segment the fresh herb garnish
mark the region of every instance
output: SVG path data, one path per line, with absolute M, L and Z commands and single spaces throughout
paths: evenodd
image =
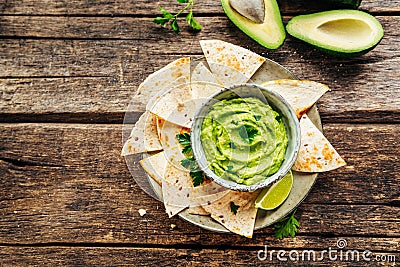
M 229 143 L 230 148 L 235 149 L 236 147 L 236 145 L 232 142 Z
M 233 166 L 232 165 L 228 165 L 226 171 L 230 172 L 231 170 L 232 172 Z
M 180 30 L 177 20 L 177 19 L 181 14 L 187 10 L 189 10 L 188 13 L 185 18 L 190 27 L 194 29 L 195 30 L 201 30 L 201 26 L 195 19 L 193 15 L 193 12 L 194 0 L 177 0 L 178 3 L 186 4 L 187 5 L 178 12 L 179 13 L 173 14 L 172 14 L 163 8 L 159 6 L 160 12 L 161 10 L 162 16 L 160 17 L 156 17 L 153 21 L 154 23 L 159 24 L 164 27 L 166 27 L 169 21 L 171 28 L 174 32 L 178 34 Z
M 191 169 L 190 174 L 190 175 L 193 179 L 192 182 L 194 187 L 201 185 L 204 181 L 205 177 L 204 173 L 200 170 L 192 171 Z
M 237 213 L 237 211 L 240 206 L 235 205 L 235 203 L 231 201 L 230 203 L 230 207 L 233 214 L 234 213 L 235 216 Z
M 261 115 L 254 115 L 254 118 L 257 120 L 255 121 L 259 121 L 261 119 Z
M 239 135 L 249 143 L 251 143 L 254 139 L 257 134 L 258 134 L 258 130 L 248 125 L 242 125 L 239 129 Z
M 178 134 L 177 133 L 176 138 L 183 148 L 182 152 L 187 157 L 180 162 L 183 167 L 189 170 L 189 173 L 192 178 L 192 182 L 195 187 L 200 185 L 204 182 L 205 178 L 205 174 L 201 171 L 192 153 L 192 149 L 190 139 L 190 134 L 188 133 L 184 133 L 182 134 Z
M 295 212 L 296 213 L 296 209 L 291 215 L 282 219 L 276 223 L 274 224 L 275 232 L 274 230 L 275 237 L 279 239 L 291 236 L 292 237 L 294 237 L 300 225 L 298 221 L 294 216 Z
M 185 133 L 181 134 L 177 134 L 176 137 L 178 141 L 182 146 L 183 147 L 182 152 L 183 153 L 186 155 L 190 153 L 192 151 L 190 139 L 190 134 L 188 133 Z

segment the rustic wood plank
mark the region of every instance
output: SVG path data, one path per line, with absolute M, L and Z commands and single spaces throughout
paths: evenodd
M 108 1 L 97 1 L 95 2 L 87 0 L 81 1 L 74 0 L 66 2 L 59 0 L 52 1 L 38 0 L 34 1 L 30 0 L 13 1 L 7 0 L 0 0 L 0 14 L 11 15 L 65 15 L 72 16 L 77 15 L 100 16 L 130 16 L 135 15 L 140 16 L 156 16 L 158 13 L 158 6 L 162 6 L 168 10 L 175 11 L 179 11 L 179 5 L 174 1 L 165 0 L 161 1 L 151 1 L 139 0 L 128 2 L 120 0 Z M 298 13 L 313 12 L 330 9 L 338 8 L 337 6 L 327 4 L 326 2 L 314 0 L 301 1 L 295 0 L 277 0 L 282 13 Z M 399 12 L 400 0 L 394 0 L 386 1 L 382 0 L 363 0 L 360 9 L 375 13 L 382 12 Z M 219 1 L 205 0 L 201 1 L 197 1 L 194 10 L 195 13 L 221 14 L 223 12 L 221 7 Z
M 163 30 L 152 23 L 149 19 L 143 19 L 144 23 L 142 32 L 147 34 L 134 34 L 138 27 L 133 27 L 123 38 L 131 36 L 145 36 L 146 41 L 139 44 L 139 40 L 128 40 L 20 39 L 6 39 L 1 43 L 5 53 L 0 54 L 0 72 L 3 78 L 0 80 L 2 112 L 1 121 L 65 121 L 120 122 L 131 96 L 146 76 L 174 59 L 184 55 L 191 55 L 195 58 L 201 55 L 200 45 L 186 31 L 180 37 L 168 32 L 156 42 Z M 324 121 L 361 122 L 400 122 L 400 105 L 398 101 L 400 92 L 400 84 L 381 77 L 399 77 L 400 63 L 399 50 L 393 46 L 398 34 L 394 25 L 398 23 L 399 17 L 379 17 L 387 30 L 385 39 L 377 48 L 365 56 L 349 60 L 329 57 L 290 37 L 281 49 L 273 51 L 261 47 L 238 30 L 225 18 L 213 18 L 214 24 L 207 24 L 215 30 L 204 29 L 196 38 L 218 38 L 235 43 L 241 40 L 241 45 L 266 56 L 284 65 L 301 79 L 310 79 L 328 84 L 333 89 L 321 99 L 319 106 Z M 59 38 L 76 38 L 83 35 L 82 30 L 90 28 L 87 36 L 91 38 L 117 37 L 120 28 L 128 28 L 130 18 L 105 19 L 102 27 L 99 18 L 61 18 L 47 17 L 41 22 L 40 18 L 31 17 L 6 17 L 3 34 L 22 35 L 30 33 L 37 37 L 51 38 L 51 28 L 57 28 L 55 36 Z M 32 26 L 25 26 L 30 18 L 36 21 Z M 224 36 L 219 36 L 214 32 L 225 32 Z M 170 42 L 171 37 L 176 38 L 174 42 Z M 70 23 L 64 23 L 66 19 L 70 19 Z M 69 99 L 74 99 L 73 106 Z M 52 25 L 49 29 L 44 25 Z
M 271 228 L 258 230 L 252 242 L 236 235 L 216 234 L 196 227 L 178 218 L 168 219 L 161 203 L 145 194 L 134 181 L 119 154 L 121 147 L 121 125 L 19 124 L 0 124 L 2 140 L 0 151 L 0 179 L 3 189 L 0 193 L 0 243 L 44 243 L 48 242 L 89 243 L 98 242 L 154 244 L 231 244 L 242 245 L 251 243 L 258 244 L 274 240 Z M 400 221 L 393 215 L 399 212 L 399 165 L 398 155 L 400 138 L 396 125 L 338 125 L 325 126 L 327 136 L 350 165 L 327 174 L 321 174 L 309 196 L 299 208 L 298 217 L 302 224 L 299 235 L 304 237 L 311 235 L 334 237 L 358 236 L 375 237 L 397 237 Z M 138 213 L 139 208 L 147 209 L 147 214 L 141 218 Z M 133 171 L 142 176 L 143 171 L 137 165 Z M 177 228 L 172 230 L 170 224 L 176 224 Z
M 267 259 L 260 261 L 257 255 L 259 250 L 265 249 L 262 247 L 257 247 L 251 250 L 243 249 L 236 249 L 184 248 L 180 249 L 162 248 L 120 248 L 98 247 L 91 248 L 77 247 L 62 247 L 0 247 L 0 255 L 3 259 L 4 266 L 14 266 L 16 263 L 19 266 L 35 266 L 40 265 L 53 266 L 57 265 L 70 266 L 114 266 L 118 265 L 141 266 L 230 266 L 235 262 L 235 266 L 258 266 L 262 265 L 287 266 L 290 264 L 304 264 L 308 265 L 318 262 L 318 266 L 333 266 L 333 264 L 343 266 L 363 266 L 369 262 L 363 259 L 362 254 L 367 248 L 360 250 L 358 258 L 355 256 L 353 261 L 349 253 L 347 259 L 345 254 L 340 258 L 340 251 L 332 253 L 330 258 L 327 253 L 321 257 L 321 251 L 315 251 L 315 260 L 312 253 L 309 259 L 306 249 L 298 249 L 299 255 L 299 260 L 295 260 L 296 256 L 292 254 L 293 258 L 289 258 L 290 250 L 285 248 L 269 248 L 276 250 L 272 254 L 271 260 L 269 257 L 271 251 L 267 249 Z M 399 256 L 396 254 L 379 251 L 373 251 L 365 256 L 372 261 L 375 266 L 396 266 Z M 277 251 L 281 249 L 284 251 L 283 258 L 287 258 L 286 262 L 277 257 Z M 265 255 L 260 254 L 261 258 Z

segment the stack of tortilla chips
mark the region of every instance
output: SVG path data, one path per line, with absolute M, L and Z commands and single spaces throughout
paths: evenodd
M 146 109 L 134 126 L 128 139 L 123 146 L 122 155 L 127 155 L 148 152 L 146 157 L 140 161 L 142 167 L 162 188 L 162 197 L 167 214 L 171 217 L 186 209 L 193 214 L 208 215 L 232 232 L 248 237 L 252 237 L 257 213 L 254 202 L 260 191 L 250 192 L 241 192 L 228 190 L 207 179 L 198 186 L 193 186 L 193 180 L 188 169 L 182 167 L 181 162 L 187 156 L 182 152 L 182 148 L 175 135 L 189 132 L 196 109 L 211 95 L 228 86 L 250 82 L 258 69 L 263 68 L 266 59 L 244 48 L 218 40 L 202 40 L 200 44 L 207 62 L 191 62 L 190 58 L 181 58 L 172 62 L 166 66 L 147 77 L 139 87 L 133 100 L 146 105 Z M 305 114 L 323 94 L 330 89 L 326 86 L 317 82 L 294 80 L 284 80 L 264 81 L 256 76 L 255 81 L 259 84 L 282 95 L 294 109 L 300 121 L 301 135 L 301 147 L 296 161 L 292 169 L 301 172 L 322 172 L 332 170 L 344 165 L 344 161 L 328 141 Z M 232 202 L 236 208 L 232 210 Z

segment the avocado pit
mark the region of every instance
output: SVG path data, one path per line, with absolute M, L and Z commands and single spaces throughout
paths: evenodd
M 234 9 L 240 14 L 250 20 L 256 23 L 260 24 L 264 22 L 265 13 L 265 9 L 264 0 L 229 0 L 230 6 Z

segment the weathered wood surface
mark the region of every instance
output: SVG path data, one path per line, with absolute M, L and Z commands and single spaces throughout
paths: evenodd
M 259 244 L 264 240 L 273 241 L 272 228 L 259 230 L 253 240 L 224 234 L 218 235 L 204 230 L 176 218 L 168 220 L 161 203 L 145 194 L 133 180 L 123 160 L 119 155 L 121 147 L 121 125 L 47 124 L 0 124 L 0 130 L 3 141 L 0 152 L 0 164 L 2 190 L 0 196 L 0 243 L 6 244 L 56 242 L 79 243 L 106 242 L 155 244 L 193 244 L 210 245 L 214 243 L 226 244 L 235 240 L 234 244 Z M 299 209 L 298 216 L 303 225 L 298 235 L 304 238 L 311 235 L 350 237 L 359 236 L 399 238 L 400 219 L 393 214 L 398 214 L 400 201 L 398 180 L 400 137 L 397 125 L 359 125 L 333 124 L 325 127 L 325 133 L 346 160 L 349 165 L 334 172 L 321 174 L 314 188 Z M 138 215 L 138 208 L 144 208 L 149 213 L 142 217 Z M 144 175 L 139 167 L 135 165 L 137 175 Z M 177 224 L 178 228 L 172 231 L 169 224 Z
M 303 43 L 288 36 L 283 46 L 276 50 L 266 50 L 237 29 L 223 13 L 219 1 L 209 0 L 196 1 L 194 12 L 204 29 L 198 33 L 190 32 L 184 24 L 180 36 L 151 22 L 158 13 L 158 5 L 170 10 L 178 10 L 177 1 L 90 1 L 0 0 L 0 184 L 0 266 L 65 265 L 81 266 L 118 265 L 151 266 L 257 266 L 261 265 L 288 266 L 277 259 L 261 262 L 257 260 L 257 251 L 268 245 L 268 249 L 291 251 L 336 249 L 339 238 L 347 241 L 346 249 L 369 250 L 375 255 L 396 256 L 399 263 L 400 221 L 399 131 L 400 113 L 399 0 L 363 0 L 360 8 L 376 16 L 385 29 L 385 37 L 375 49 L 366 55 L 351 59 L 343 59 L 327 56 Z M 225 40 L 246 47 L 283 65 L 301 79 L 310 79 L 328 84 L 332 89 L 318 103 L 326 136 L 349 164 L 345 167 L 320 175 L 309 195 L 299 207 L 297 214 L 301 227 L 296 237 L 276 241 L 271 226 L 257 231 L 252 240 L 232 234 L 217 234 L 197 227 L 177 217 L 168 219 L 161 203 L 144 193 L 135 182 L 119 154 L 122 146 L 122 122 L 129 102 L 137 87 L 148 75 L 176 58 L 188 55 L 194 58 L 202 55 L 198 40 L 212 38 Z M 323 1 L 278 0 L 285 22 L 293 16 L 328 9 Z M 314 263 L 319 266 L 365 266 L 367 262 L 326 261 Z M 368 265 L 396 266 L 396 262 L 374 262 Z M 145 175 L 136 164 L 133 169 L 136 175 Z M 137 211 L 142 207 L 148 213 L 142 218 Z M 133 110 L 136 119 L 142 107 Z
M 20 266 L 91 266 L 98 266 L 99 262 L 106 266 L 118 266 L 122 265 L 133 266 L 167 266 L 165 267 L 174 266 L 209 266 L 213 267 L 224 266 L 263 266 L 291 266 L 290 263 L 277 260 L 277 251 L 282 249 L 285 253 L 283 257 L 289 259 L 289 254 L 291 250 L 279 247 L 267 247 L 267 253 L 271 250 L 275 250 L 272 254 L 272 259 L 267 255 L 267 259 L 260 261 L 257 256 L 259 250 L 264 250 L 263 246 L 247 249 L 241 249 L 223 248 L 218 250 L 206 248 L 184 248 L 179 250 L 168 248 L 120 248 L 98 247 L 89 248 L 81 247 L 22 247 L 16 248 L 0 247 L 0 257 L 4 258 L 4 266 L 15 266 L 16 263 L 24 263 Z M 367 249 L 362 248 L 359 252 L 359 260 L 351 260 L 351 254 L 348 254 L 348 261 L 343 260 L 340 266 L 366 266 L 373 261 L 373 266 L 396 266 L 396 262 L 390 261 L 392 254 L 379 251 L 371 251 L 370 258 L 371 262 L 363 261 L 362 252 Z M 304 261 L 298 259 L 297 264 L 308 266 L 314 263 L 318 266 L 333 266 L 338 261 L 329 260 L 328 254 L 324 254 L 325 261 L 319 261 L 320 252 L 316 252 L 316 256 L 315 260 L 308 260 L 308 254 L 307 249 L 295 249 L 299 254 L 299 259 L 305 258 Z M 332 253 L 332 259 L 335 255 L 339 259 L 340 252 Z M 314 259 L 311 253 L 310 259 Z M 295 258 L 296 254 L 290 255 Z M 346 259 L 345 253 L 342 258 Z M 262 258 L 265 254 L 260 254 Z M 383 262 L 381 259 L 387 259 Z
M 2 40 L 2 47 L 6 48 L 7 53 L 0 54 L 0 58 L 4 64 L 0 65 L 0 88 L 2 89 L 0 121 L 6 122 L 17 121 L 45 121 L 76 122 L 80 120 L 95 122 L 121 122 L 129 102 L 137 87 L 148 75 L 174 59 L 184 55 L 191 55 L 195 58 L 202 54 L 197 39 L 217 38 L 236 43 L 240 39 L 242 45 L 274 60 L 286 67 L 301 79 L 309 79 L 325 83 L 331 87 L 332 91 L 322 98 L 319 105 L 323 120 L 327 122 L 345 121 L 366 122 L 400 122 L 400 84 L 398 80 L 400 76 L 400 58 L 396 43 L 399 36 L 397 29 L 399 21 L 398 17 L 379 17 L 387 33 L 379 46 L 365 56 L 350 60 L 329 57 L 290 37 L 280 49 L 273 51 L 262 48 L 232 25 L 226 17 L 199 18 L 205 28 L 199 33 L 194 35 L 185 31 L 178 36 L 153 24 L 149 18 L 123 18 L 4 16 L 2 20 L 2 29 L 0 36 L 13 38 Z
M 29 0 L 14 1 L 0 0 L 0 13 L 8 15 L 65 15 L 74 16 L 79 15 L 102 16 L 155 16 L 158 12 L 158 7 L 161 6 L 168 10 L 180 11 L 176 1 L 162 0 L 164 1 L 148 1 L 144 0 L 126 1 L 121 0 L 107 1 L 74 0 L 66 2 L 61 0 L 50 1 L 42 0 L 33 1 Z M 320 11 L 334 8 L 334 6 L 327 6 L 326 1 L 310 0 L 277 0 L 282 13 L 300 13 Z M 375 13 L 384 12 L 396 13 L 400 11 L 400 0 L 381 1 L 371 0 L 363 0 L 360 9 Z M 195 13 L 219 14 L 223 12 L 218 0 L 204 0 L 200 1 L 196 1 Z

